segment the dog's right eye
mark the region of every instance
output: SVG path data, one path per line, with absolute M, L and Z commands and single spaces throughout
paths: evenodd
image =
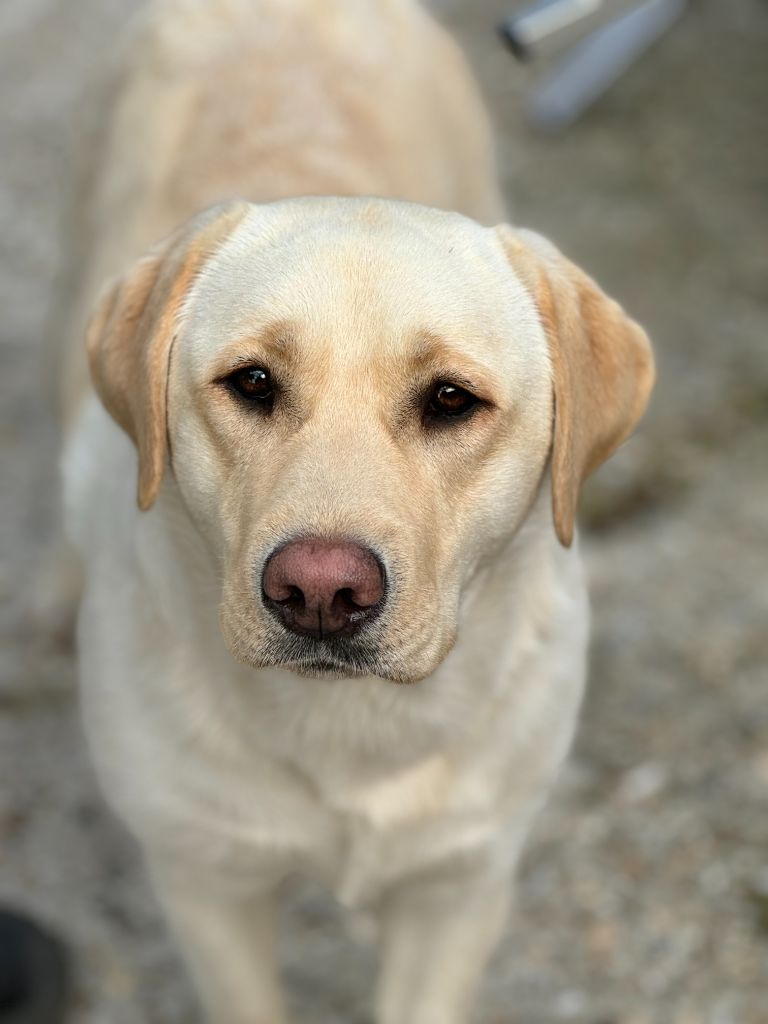
M 262 367 L 249 367 L 239 368 L 225 379 L 230 388 L 243 398 L 262 407 L 266 410 L 270 410 L 274 402 L 275 392 L 270 372 Z

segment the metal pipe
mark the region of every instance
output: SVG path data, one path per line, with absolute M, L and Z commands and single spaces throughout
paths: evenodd
M 499 27 L 500 35 L 519 59 L 528 60 L 552 54 L 598 27 L 607 20 L 637 6 L 639 0 L 538 0 L 517 14 L 506 19 Z
M 574 121 L 590 106 L 682 16 L 687 0 L 648 0 L 641 6 L 604 27 L 577 45 L 535 91 L 527 104 L 527 116 L 537 127 L 551 131 L 561 129 Z

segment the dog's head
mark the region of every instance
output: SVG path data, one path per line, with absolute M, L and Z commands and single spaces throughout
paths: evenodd
M 278 665 L 311 675 L 371 675 L 407 682 L 430 674 L 454 644 L 461 592 L 479 562 L 519 530 L 550 466 L 554 528 L 562 544 L 571 544 L 580 483 L 626 438 L 644 410 L 654 378 L 648 338 L 592 281 L 538 236 L 506 227 L 486 229 L 456 214 L 378 200 L 301 199 L 260 206 L 237 202 L 205 212 L 159 246 L 107 292 L 89 327 L 88 346 L 95 385 L 108 411 L 137 443 L 140 507 L 147 510 L 156 498 L 168 461 L 187 508 L 216 558 L 223 582 L 220 623 L 233 655 L 255 666 Z

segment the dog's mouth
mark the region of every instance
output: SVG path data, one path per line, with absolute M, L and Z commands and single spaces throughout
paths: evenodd
M 309 678 L 357 678 L 374 676 L 385 679 L 395 679 L 392 670 L 387 665 L 377 645 L 351 641 L 343 637 L 328 637 L 320 640 L 295 634 L 289 639 L 270 642 L 259 658 L 259 667 L 272 667 L 281 668 Z
M 368 669 L 362 669 L 357 665 L 346 662 L 321 659 L 310 659 L 294 662 L 276 663 L 275 667 L 284 668 L 301 676 L 311 678 L 324 678 L 335 679 L 368 677 L 372 675 L 378 675 L 374 668 Z
M 251 621 L 233 623 L 227 616 L 222 616 L 220 623 L 227 647 L 236 660 L 254 669 L 280 669 L 306 678 L 337 679 L 374 678 L 397 684 L 414 684 L 431 674 L 451 649 L 455 635 L 434 654 L 424 641 L 414 643 L 414 637 L 405 638 L 396 631 L 393 637 L 380 621 L 363 628 L 360 633 L 352 636 L 339 633 L 321 637 L 287 632 L 268 621 L 266 629 L 255 629 Z

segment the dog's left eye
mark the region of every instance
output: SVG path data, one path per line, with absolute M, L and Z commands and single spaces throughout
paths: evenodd
M 258 404 L 266 408 L 271 408 L 274 401 L 274 386 L 269 372 L 262 367 L 244 367 L 231 374 L 227 379 L 229 386 L 245 399 Z
M 459 419 L 469 416 L 474 409 L 480 404 L 480 400 L 471 392 L 455 384 L 445 381 L 438 381 L 433 386 L 428 395 L 424 411 L 425 420 L 430 421 L 452 419 Z

